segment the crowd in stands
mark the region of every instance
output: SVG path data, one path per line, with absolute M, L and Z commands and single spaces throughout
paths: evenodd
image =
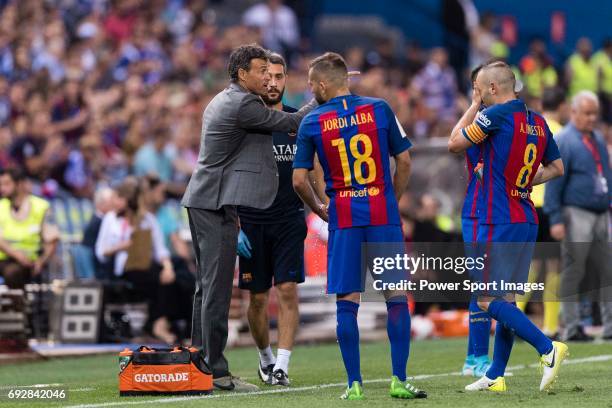
M 19 166 L 34 180 L 40 194 L 49 197 L 65 194 L 91 198 L 96 187 L 117 183 L 130 173 L 140 176 L 154 171 L 168 186 L 169 195 L 180 196 L 197 158 L 202 107 L 227 83 L 226 58 L 232 48 L 242 43 L 259 42 L 274 50 L 290 54 L 291 67 L 286 97 L 287 104 L 298 106 L 309 98 L 306 81 L 306 66 L 314 51 L 303 45 L 295 13 L 279 1 L 258 4 L 245 11 L 241 25 L 219 25 L 206 2 L 195 0 L 148 1 L 145 8 L 143 0 L 58 2 L 22 1 L 4 1 L 0 13 L 0 167 Z M 359 69 L 364 74 L 354 82 L 355 92 L 386 98 L 392 105 L 402 123 L 416 141 L 438 136 L 444 137 L 467 102 L 465 76 L 449 66 L 447 49 L 424 50 L 411 42 L 403 55 L 398 55 L 388 41 L 382 41 L 372 50 L 349 46 L 344 52 L 351 69 Z M 604 118 L 610 122 L 611 69 L 612 41 L 595 53 L 589 39 L 583 38 L 567 61 L 555 61 L 548 55 L 544 41 L 534 40 L 528 53 L 517 63 L 516 70 L 525 85 L 525 96 L 537 110 L 543 90 L 550 87 L 563 87 L 571 97 L 578 89 L 588 89 L 600 94 L 604 103 Z M 470 62 L 475 64 L 492 56 L 503 57 L 508 48 L 501 47 L 494 15 L 485 15 L 474 29 Z
M 180 198 L 198 158 L 202 109 L 228 83 L 226 61 L 231 50 L 241 44 L 256 42 L 287 56 L 290 64 L 285 103 L 299 107 L 311 98 L 306 81 L 308 62 L 319 50 L 303 39 L 294 10 L 277 0 L 271 0 L 248 7 L 238 22 L 229 24 L 220 20 L 206 0 L 80 0 L 76 1 L 0 0 L 0 169 L 18 168 L 21 172 L 0 174 L 0 188 L 4 179 L 47 199 L 74 197 L 95 200 L 95 214 L 84 233 L 84 244 L 92 249 L 99 279 L 120 278 L 145 291 L 151 307 L 149 329 L 171 343 L 173 334 L 168 322 L 181 316 L 181 309 L 172 316 L 163 316 L 164 300 L 178 293 L 193 293 L 193 265 L 189 245 L 179 234 L 180 221 L 165 203 L 167 198 Z M 400 54 L 389 40 L 380 40 L 373 50 L 349 46 L 342 51 L 350 68 L 363 73 L 352 81 L 355 93 L 387 99 L 412 140 L 418 145 L 436 137 L 447 137 L 454 123 L 469 104 L 468 66 L 461 71 L 450 65 L 447 48 L 422 49 L 416 42 L 410 42 Z M 585 89 L 599 95 L 602 119 L 598 124 L 612 152 L 612 39 L 598 45 L 583 37 L 576 44 L 575 52 L 562 62 L 551 58 L 542 39 L 534 39 L 527 54 L 515 63 L 515 72 L 524 85 L 521 95 L 533 110 L 543 111 L 542 98 L 548 92 L 556 92 L 568 98 Z M 496 16 L 487 13 L 471 24 L 470 67 L 494 57 L 507 58 L 508 48 L 499 37 Z M 430 238 L 439 207 L 434 196 L 417 197 L 417 229 Z M 35 275 L 42 265 L 26 257 L 11 268 L 16 287 L 22 285 L 24 269 Z M 54 246 L 57 233 L 45 227 L 34 245 Z M 24 190 L 19 197 L 30 194 Z

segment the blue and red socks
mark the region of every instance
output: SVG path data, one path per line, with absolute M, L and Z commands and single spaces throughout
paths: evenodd
M 406 296 L 397 296 L 387 300 L 387 310 L 388 314 L 387 323 L 387 331 L 391 349 L 392 371 L 393 375 L 397 376 L 400 381 L 406 381 L 406 367 L 408 359 L 410 346 L 410 341 L 411 321 Z
M 348 300 L 337 300 L 337 337 L 348 378 L 348 387 L 355 381 L 362 383 L 360 369 L 359 333 L 357 319 L 359 304 Z

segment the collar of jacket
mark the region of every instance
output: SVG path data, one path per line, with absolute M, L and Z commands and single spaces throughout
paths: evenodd
M 251 93 L 247 89 L 243 87 L 236 82 L 230 82 L 229 87 L 230 88 L 239 91 L 247 93 Z

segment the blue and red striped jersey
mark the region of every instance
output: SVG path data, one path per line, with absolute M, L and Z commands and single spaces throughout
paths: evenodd
M 483 163 L 483 181 L 482 198 L 478 205 L 480 223 L 487 224 L 522 223 L 526 222 L 537 224 L 538 220 L 535 209 L 530 197 L 532 182 L 540 163 L 546 164 L 560 158 L 560 153 L 545 119 L 540 115 L 528 109 L 523 101 L 516 99 L 505 103 L 492 106 L 479 113 L 475 121 L 462 130 L 464 136 L 474 144 L 481 144 Z
M 293 167 L 312 169 L 315 152 L 322 166 L 326 183 L 326 194 L 330 197 L 329 214 L 329 230 L 363 226 L 386 225 L 400 225 L 400 217 L 392 183 L 389 156 L 401 153 L 412 146 L 388 104 L 382 99 L 364 97 L 356 95 L 346 95 L 334 98 L 316 108 L 303 119 L 298 132 L 297 147 Z
M 480 146 L 474 145 L 469 148 L 465 153 L 466 163 L 466 167 L 468 174 L 468 182 L 464 202 L 462 209 L 462 218 L 478 218 L 478 204 L 480 194 L 481 196 L 482 183 L 477 174 L 477 170 L 478 166 L 482 166 L 481 157 L 481 151 Z

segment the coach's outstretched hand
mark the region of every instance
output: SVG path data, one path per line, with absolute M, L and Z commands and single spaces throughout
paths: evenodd
M 243 257 L 248 259 L 251 258 L 251 245 L 249 240 L 245 233 L 241 230 L 240 231 L 238 237 L 237 252 L 239 256 Z

